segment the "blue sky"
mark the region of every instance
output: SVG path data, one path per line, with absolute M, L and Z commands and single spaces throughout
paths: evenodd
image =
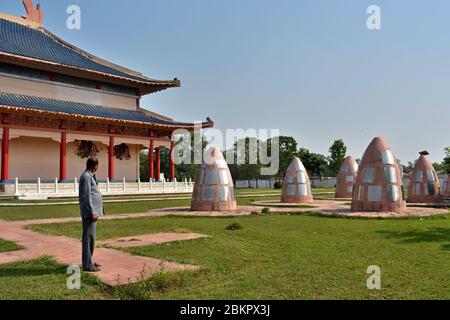
M 282 134 L 294 136 L 304 148 L 324 154 L 335 139 L 342 138 L 348 146 L 349 152 L 359 158 L 373 137 L 381 134 L 390 142 L 398 158 L 405 162 L 414 160 L 422 149 L 430 151 L 432 160 L 442 160 L 444 146 L 450 146 L 447 121 L 450 117 L 450 44 L 448 33 L 450 29 L 450 2 L 442 0 L 427 1 L 409 0 L 384 1 L 378 0 L 221 0 L 134 0 L 122 1 L 100 0 L 41 0 L 44 9 L 45 27 L 73 44 L 111 61 L 140 71 L 151 77 L 166 79 L 177 77 L 182 80 L 182 88 L 169 90 L 145 98 L 143 104 L 156 112 L 184 121 L 202 120 L 209 116 L 214 119 L 218 129 L 233 128 L 280 129 Z M 366 27 L 366 8 L 372 4 L 381 6 L 382 31 L 369 31 Z M 66 8 L 73 3 L 82 8 L 82 29 L 73 31 L 66 28 Z M 18 15 L 23 14 L 21 0 L 3 0 L 0 4 L 0 11 Z

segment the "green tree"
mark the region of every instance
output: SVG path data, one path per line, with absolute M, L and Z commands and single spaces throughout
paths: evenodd
M 402 165 L 403 171 L 405 173 L 411 173 L 413 171 L 414 165 L 413 163 L 409 161 L 408 164 L 409 165 Z
M 444 172 L 444 167 L 443 163 L 436 162 L 434 163 L 433 164 L 434 169 L 438 172 Z
M 170 150 L 162 147 L 161 152 L 161 163 L 161 173 L 165 175 L 163 176 L 167 179 L 169 177 L 170 163 Z M 141 181 L 148 181 L 148 150 L 144 150 L 140 152 L 140 177 Z M 156 171 L 156 159 L 154 159 L 154 168 Z M 177 175 L 177 179 L 178 181 L 178 177 Z
M 329 164 L 327 159 L 328 158 L 323 155 L 314 153 L 311 156 L 311 168 L 312 166 L 311 172 L 312 176 L 323 178 L 327 172 Z
M 176 171 L 176 175 L 177 181 L 182 181 L 191 179 L 195 182 L 197 172 L 198 164 L 195 164 L 195 152 L 199 152 L 203 155 L 208 144 L 207 140 L 205 136 L 197 136 L 191 133 L 190 138 L 190 147 L 188 151 L 186 151 L 190 153 L 190 163 L 183 163 L 175 165 Z M 182 142 L 182 136 L 174 143 L 177 145 Z M 199 146 L 201 143 L 201 149 L 197 150 L 196 151 L 195 147 L 198 142 Z M 199 141 L 194 141 L 195 139 L 199 139 Z M 170 167 L 167 167 L 168 172 Z M 181 152 L 179 156 L 182 156 Z M 169 157 L 169 154 L 166 155 Z
M 297 146 L 298 146 L 297 142 L 293 137 L 285 136 L 278 137 L 279 143 L 279 168 L 277 174 L 273 177 L 279 181 L 283 179 L 287 169 L 293 159 L 297 154 Z M 268 146 L 268 151 L 269 157 L 272 153 L 271 146 L 272 145 L 272 140 L 268 138 L 267 142 Z
M 300 148 L 297 154 L 297 156 L 302 162 L 309 174 L 310 173 L 313 168 L 311 162 L 312 153 L 307 149 L 305 148 Z
M 141 181 L 147 181 L 148 179 L 148 150 L 143 150 L 141 151 L 140 152 L 140 177 Z
M 262 165 L 260 161 L 259 154 L 257 151 L 255 160 L 250 158 L 250 149 L 254 146 L 259 146 L 260 141 L 255 138 L 251 138 L 247 137 L 247 138 L 237 141 L 234 145 L 232 150 L 228 150 L 227 154 L 230 152 L 234 152 L 234 164 L 229 165 L 230 171 L 234 181 L 239 180 L 247 180 L 250 186 L 250 180 L 255 180 L 257 184 L 261 175 L 261 169 Z M 238 153 L 237 153 L 239 144 L 245 146 L 245 160 L 243 164 L 239 164 L 237 159 Z M 256 163 L 249 163 L 254 162 L 256 161 Z
M 329 151 L 330 154 L 328 159 L 330 171 L 333 176 L 337 176 L 339 172 L 341 166 L 345 158 L 347 152 L 347 148 L 344 143 L 345 142 L 342 139 L 336 140 L 330 148 Z
M 450 174 L 450 147 L 448 147 L 444 149 L 445 155 L 446 155 L 444 159 L 442 164 L 444 172 L 447 174 Z
M 304 148 L 300 148 L 297 155 L 300 159 L 304 165 L 310 177 L 314 177 L 313 176 L 322 178 L 327 173 L 328 165 L 329 165 L 327 159 L 324 155 L 313 153 L 311 153 L 308 149 Z
M 176 177 L 177 181 L 184 181 L 184 179 L 192 179 L 195 181 L 196 176 L 197 166 L 194 162 L 194 147 L 195 143 L 193 134 L 191 134 L 191 147 L 189 151 L 191 154 L 191 163 L 187 163 L 177 164 L 175 166 Z M 170 176 L 170 150 L 167 148 L 161 148 L 161 172 L 166 179 Z M 148 181 L 148 150 L 144 150 L 140 152 L 140 175 L 141 181 Z M 202 148 L 201 152 L 204 152 L 207 145 L 207 139 L 202 135 Z M 176 145 L 182 142 L 182 138 L 180 138 L 175 142 L 175 146 Z M 154 167 L 156 171 L 156 158 L 155 161 Z

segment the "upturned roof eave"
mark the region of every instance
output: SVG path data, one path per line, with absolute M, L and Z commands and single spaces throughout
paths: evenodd
M 181 81 L 177 80 L 158 80 L 150 79 L 146 81 L 109 74 L 98 71 L 71 66 L 49 61 L 4 52 L 0 52 L 0 61 L 8 63 L 17 64 L 24 66 L 31 66 L 30 64 L 37 68 L 50 72 L 56 72 L 73 76 L 77 76 L 89 79 L 114 83 L 117 84 L 121 84 L 127 86 L 135 87 L 140 95 L 144 95 L 153 93 L 171 88 L 181 87 Z
M 21 107 L 5 105 L 0 105 L 0 113 L 23 114 L 30 115 L 45 116 L 51 118 L 65 120 L 87 121 L 104 123 L 114 125 L 128 125 L 138 127 L 171 131 L 178 129 L 184 129 L 192 132 L 198 125 L 193 123 L 190 124 L 173 122 L 173 124 L 162 124 L 140 121 L 110 118 L 108 117 L 92 116 L 70 113 L 45 110 L 32 109 L 27 107 Z M 202 122 L 200 127 L 203 129 L 214 127 L 214 122 L 210 121 Z

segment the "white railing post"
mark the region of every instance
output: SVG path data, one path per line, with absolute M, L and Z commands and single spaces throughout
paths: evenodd
M 153 189 L 153 179 L 150 179 L 149 184 L 150 182 L 149 186 L 151 192 Z
M 108 194 L 110 191 L 110 181 L 109 176 L 106 181 L 106 190 Z
M 123 178 L 123 190 L 124 194 L 126 191 L 126 180 L 124 176 Z
M 173 183 L 174 190 L 176 193 L 177 187 L 177 180 L 178 179 L 174 178 Z
M 15 179 L 15 195 L 18 196 L 19 194 L 19 181 L 17 177 Z
M 166 182 L 164 178 L 162 182 L 163 184 L 163 191 L 167 190 L 166 189 Z
M 142 191 L 141 190 L 141 180 L 142 179 L 138 178 L 138 192 Z
M 75 177 L 74 180 L 74 193 L 76 194 L 78 192 L 77 185 L 77 177 Z
M 41 194 L 41 181 L 40 177 L 38 177 L 37 182 L 37 194 Z
M 56 176 L 55 181 L 55 189 L 54 187 L 55 194 L 58 194 L 58 179 Z

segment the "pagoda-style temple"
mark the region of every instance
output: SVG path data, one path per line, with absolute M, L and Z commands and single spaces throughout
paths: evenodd
M 408 202 L 415 203 L 438 203 L 442 201 L 441 185 L 440 184 L 439 178 L 431 162 L 428 158 L 429 153 L 426 151 L 420 152 L 420 157 L 415 163 L 413 171 L 411 175 L 408 196 Z
M 142 96 L 181 86 L 179 80 L 157 80 L 97 57 L 62 40 L 44 28 L 41 8 L 34 8 L 31 1 L 23 1 L 29 14 L 23 18 L 0 13 L 0 109 L 1 155 L 1 184 L 3 189 L 16 178 L 22 181 L 34 181 L 38 178 L 53 181 L 56 177 L 62 182 L 79 177 L 85 168 L 86 158 L 97 157 L 101 164 L 97 175 L 99 179 L 137 181 L 140 176 L 140 150 L 149 148 L 149 180 L 160 180 L 160 153 L 162 148 L 171 148 L 170 179 L 175 179 L 175 166 L 173 160 L 174 143 L 171 139 L 173 131 L 180 129 L 194 130 L 194 123 L 176 121 L 142 108 L 140 102 Z M 213 127 L 213 121 L 207 121 L 202 124 L 202 128 Z

